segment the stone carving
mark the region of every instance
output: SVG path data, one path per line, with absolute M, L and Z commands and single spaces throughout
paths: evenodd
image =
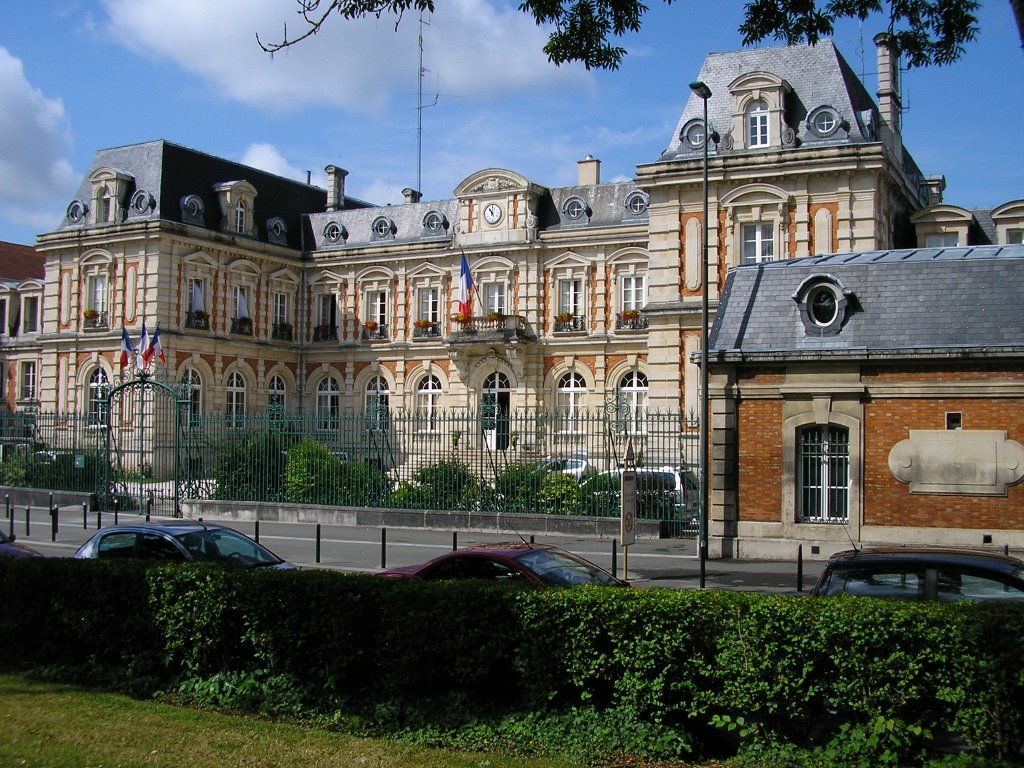
M 898 481 L 909 484 L 911 493 L 936 493 L 956 495 L 1007 495 L 1007 487 L 1024 479 L 1024 446 L 1014 440 L 1007 440 L 1007 432 L 996 430 L 910 430 L 910 437 L 896 444 L 889 454 L 888 463 L 891 472 Z

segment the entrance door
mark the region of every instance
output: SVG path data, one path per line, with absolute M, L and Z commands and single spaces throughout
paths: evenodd
M 509 447 L 510 437 L 510 413 L 511 391 L 508 378 L 500 372 L 494 372 L 485 379 L 482 393 L 480 414 L 485 449 L 490 450 L 504 450 Z

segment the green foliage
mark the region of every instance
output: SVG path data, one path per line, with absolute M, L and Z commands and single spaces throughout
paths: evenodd
M 449 459 L 430 465 L 420 467 L 414 471 L 409 481 L 403 481 L 391 495 L 391 506 L 404 509 L 466 510 L 475 508 L 481 495 L 480 484 L 466 464 L 456 459 Z
M 217 450 L 212 470 L 212 478 L 216 481 L 214 498 L 230 500 L 265 500 L 281 498 L 286 468 L 288 447 L 294 440 L 290 436 L 274 431 L 268 430 L 249 433 L 222 441 Z
M 568 474 L 554 473 L 548 473 L 542 479 L 537 495 L 540 508 L 539 511 L 546 514 L 567 515 L 579 515 L 585 513 L 584 504 L 584 497 L 579 483 L 576 478 Z
M 29 487 L 29 473 L 28 458 L 23 454 L 15 454 L 4 460 L 0 467 L 0 484 L 13 487 Z
M 341 489 L 341 460 L 330 453 L 328 447 L 316 441 L 307 439 L 294 444 L 288 449 L 285 476 L 284 499 L 290 502 L 316 504 L 332 504 L 339 497 Z

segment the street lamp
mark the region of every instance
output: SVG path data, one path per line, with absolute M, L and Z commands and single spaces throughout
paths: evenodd
M 703 230 L 701 269 L 701 343 L 699 440 L 700 496 L 701 500 L 698 535 L 699 588 L 704 590 L 706 581 L 706 563 L 708 551 L 708 534 L 709 474 L 708 470 L 709 456 L 708 438 L 709 434 L 708 371 L 708 259 L 709 212 L 708 197 L 708 144 L 711 139 L 711 133 L 708 122 L 708 101 L 712 94 L 710 88 L 702 81 L 690 82 L 689 88 L 703 103 Z

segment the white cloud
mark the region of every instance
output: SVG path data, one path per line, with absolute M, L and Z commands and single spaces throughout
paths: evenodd
M 243 154 L 239 162 L 279 176 L 299 181 L 305 181 L 306 176 L 305 172 L 288 162 L 275 146 L 265 143 L 257 143 L 249 146 Z
M 58 195 L 69 195 L 79 181 L 66 158 L 71 145 L 66 114 L 61 100 L 47 98 L 27 80 L 21 60 L 11 55 L 6 48 L 0 47 L 0 216 L 19 223 L 37 226 L 44 220 L 52 228 L 54 221 L 52 212 L 38 210 L 37 206 L 51 204 Z
M 226 97 L 272 111 L 286 111 L 310 104 L 332 105 L 367 114 L 383 110 L 395 98 L 417 92 L 419 18 L 408 13 L 396 31 L 393 16 L 358 20 L 329 19 L 318 35 L 271 57 L 257 46 L 256 34 L 269 43 L 280 39 L 287 21 L 290 36 L 297 34 L 303 23 L 288 0 L 147 0 L 105 0 L 111 32 L 122 44 L 139 53 L 173 61 Z M 547 88 L 591 88 L 593 77 L 579 66 L 554 67 L 541 52 L 547 34 L 514 7 L 497 8 L 483 0 L 453 0 L 440 6 L 424 29 L 426 78 L 446 95 L 500 98 L 511 93 L 528 93 Z

